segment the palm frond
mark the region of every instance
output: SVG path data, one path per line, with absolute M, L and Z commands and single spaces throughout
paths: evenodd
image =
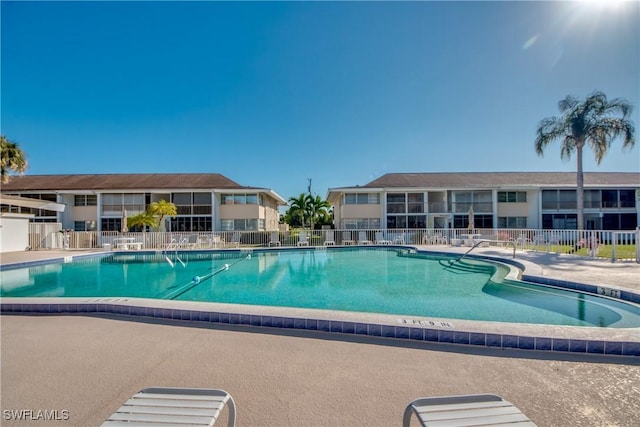
M 568 110 L 573 109 L 578 103 L 578 101 L 576 97 L 572 95 L 567 95 L 563 100 L 559 101 L 558 106 L 559 110 L 563 113 L 567 111 Z
M 550 117 L 542 120 L 538 126 L 537 135 L 535 142 L 535 148 L 536 152 L 539 156 L 543 156 L 544 150 L 551 142 L 562 137 L 566 133 L 564 124 L 560 117 Z
M 561 159 L 569 159 L 576 148 L 576 141 L 574 137 L 570 135 L 566 135 L 564 139 L 563 140 L 561 147 Z

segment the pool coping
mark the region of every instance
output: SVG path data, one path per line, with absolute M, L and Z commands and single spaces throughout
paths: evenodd
M 255 327 L 317 331 L 358 336 L 369 336 L 414 341 L 493 348 L 529 350 L 535 351 L 640 357 L 640 328 L 607 328 L 526 324 L 423 317 L 415 316 L 294 308 L 121 297 L 29 297 L 3 297 L 0 301 L 0 314 L 45 314 L 66 315 L 113 314 L 133 317 L 167 319 L 226 325 L 242 325 Z M 634 304 L 640 303 L 640 294 L 628 290 L 577 283 L 537 276 L 522 274 L 522 280 L 535 283 L 602 295 Z M 60 262 L 69 262 L 75 258 L 98 256 L 105 253 L 98 252 L 52 259 L 4 265 L 2 269 L 11 269 Z M 489 259 L 524 270 L 524 264 L 511 259 L 474 255 L 475 259 Z M 431 254 L 451 254 L 446 252 L 418 250 L 414 247 L 401 247 Z

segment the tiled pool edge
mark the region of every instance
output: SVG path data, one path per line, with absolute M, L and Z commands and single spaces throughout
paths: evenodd
M 296 330 L 316 331 L 357 336 L 390 338 L 418 342 L 466 345 L 498 349 L 512 349 L 569 353 L 588 355 L 606 355 L 640 357 L 640 341 L 616 341 L 528 336 L 503 333 L 492 333 L 446 330 L 434 328 L 405 326 L 341 320 L 332 320 L 298 317 L 197 310 L 180 308 L 149 307 L 121 302 L 101 302 L 97 299 L 89 302 L 31 303 L 14 302 L 0 302 L 0 314 L 110 314 L 150 318 L 234 325 Z

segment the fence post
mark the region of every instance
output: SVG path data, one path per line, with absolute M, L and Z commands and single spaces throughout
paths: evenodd
M 611 233 L 612 237 L 612 262 L 615 262 L 617 259 L 617 243 L 618 237 L 616 233 L 614 232 Z
M 639 264 L 640 264 L 640 227 L 636 227 L 635 243 L 636 245 L 636 263 Z

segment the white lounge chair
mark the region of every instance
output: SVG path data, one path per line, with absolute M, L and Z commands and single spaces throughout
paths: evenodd
M 233 234 L 231 240 L 229 244 L 237 248 L 240 246 L 240 233 L 237 232 Z
M 327 230 L 325 237 L 324 245 L 327 246 L 331 245 L 335 245 L 334 232 L 333 230 Z
M 499 396 L 491 394 L 479 394 L 477 395 L 467 395 L 421 398 L 412 401 L 405 410 L 403 418 L 403 427 L 409 427 L 412 414 L 416 415 L 422 426 L 440 425 L 453 426 L 493 426 L 497 425 L 522 426 L 535 426 L 535 424 L 513 405 Z
M 299 241 L 297 242 L 297 246 L 309 246 L 309 241 L 308 243 L 307 235 L 305 231 L 301 231 L 299 235 Z
M 226 404 L 229 412 L 228 426 L 235 427 L 236 411 L 235 403 L 229 393 L 223 390 L 215 389 L 171 388 L 152 387 L 144 389 L 134 395 L 127 401 L 102 424 L 103 427 L 120 426 L 128 425 L 145 426 L 174 425 L 213 426 Z
M 400 244 L 404 245 L 405 244 L 405 240 L 404 233 L 400 233 L 393 238 L 393 244 Z
M 342 244 L 345 245 L 353 245 L 356 243 L 355 242 L 352 238 L 351 232 L 349 231 L 343 231 L 342 234 Z
M 224 247 L 225 242 L 223 237 L 219 235 L 215 234 L 211 236 L 210 245 L 215 248 L 219 247 Z
M 389 245 L 392 243 L 391 240 L 385 239 L 382 232 L 376 232 L 375 235 L 375 244 L 380 245 Z
M 360 231 L 358 235 L 358 245 L 368 245 L 372 244 L 372 241 L 368 239 L 367 235 L 365 231 Z
M 281 243 L 279 239 L 279 232 L 277 231 L 273 231 L 270 235 L 269 247 L 274 246 L 281 246 Z

